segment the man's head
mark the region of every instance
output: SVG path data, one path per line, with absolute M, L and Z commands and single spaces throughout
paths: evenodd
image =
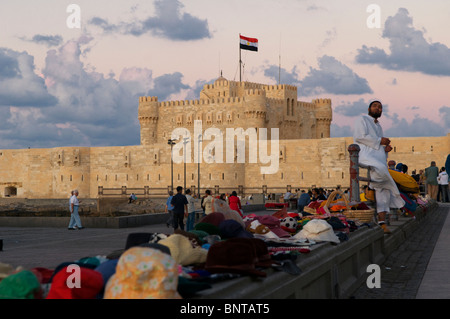
M 434 161 L 432 161 L 431 164 L 431 166 L 436 166 L 436 162 Z
M 180 186 L 179 185 L 176 189 L 178 193 L 181 193 L 183 189 L 184 188 Z
M 184 192 L 187 194 L 191 194 L 191 190 L 189 189 L 188 189 Z
M 393 160 L 389 160 L 388 163 L 388 167 L 390 168 L 392 168 L 390 167 L 395 168 L 396 164 L 397 163 Z
M 210 190 L 206 190 L 205 193 L 206 195 L 210 195 L 211 193 L 211 191 Z
M 78 196 L 79 193 L 78 190 L 75 190 L 73 191 L 74 195 Z
M 368 110 L 368 114 L 375 119 L 377 119 L 381 117 L 382 113 L 382 106 L 381 102 L 377 101 L 374 101 L 370 103 Z

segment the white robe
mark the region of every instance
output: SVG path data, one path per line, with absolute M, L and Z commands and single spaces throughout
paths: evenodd
M 365 167 L 369 167 L 371 180 L 370 187 L 374 189 L 376 193 L 377 212 L 389 212 L 389 208 L 402 208 L 405 204 L 404 200 L 402 199 L 397 186 L 390 174 L 387 165 L 387 154 L 385 151 L 385 146 L 380 144 L 383 133 L 380 123 L 374 123 L 374 118 L 368 115 L 364 115 L 355 122 L 353 135 L 354 141 L 360 147 L 359 160 L 359 164 Z

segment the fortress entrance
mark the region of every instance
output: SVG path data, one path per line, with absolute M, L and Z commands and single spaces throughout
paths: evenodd
M 12 186 L 8 187 L 5 187 L 4 192 L 4 196 L 7 197 L 13 197 L 17 196 L 17 188 Z

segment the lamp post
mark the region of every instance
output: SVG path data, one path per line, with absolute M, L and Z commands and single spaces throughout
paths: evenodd
M 177 140 L 169 139 L 168 142 L 169 146 L 170 144 L 171 150 L 170 156 L 171 162 L 171 191 L 173 191 L 173 155 L 172 157 L 173 145 L 177 144 L 174 142 Z
M 199 134 L 198 139 L 198 156 L 197 160 L 198 168 L 198 196 L 200 199 L 200 165 L 201 159 L 200 155 L 201 151 L 200 152 L 201 148 L 200 144 L 202 141 L 202 134 Z
M 183 144 L 184 150 L 183 148 L 184 164 L 184 191 L 186 191 L 186 144 L 190 142 L 189 141 L 190 137 L 184 137 L 183 140 Z

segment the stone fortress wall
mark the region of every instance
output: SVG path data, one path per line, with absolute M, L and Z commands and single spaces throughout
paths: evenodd
M 0 150 L 0 197 L 11 196 L 21 198 L 68 198 L 71 190 L 78 189 L 82 198 L 98 198 L 99 187 L 118 189 L 123 187 L 140 189 L 145 187 L 158 188 L 165 195 L 171 183 L 171 154 L 168 140 L 172 131 L 180 127 L 188 129 L 193 134 L 194 120 L 201 120 L 203 129 L 218 128 L 224 132 L 227 127 L 248 129 L 279 128 L 279 170 L 274 174 L 261 174 L 261 168 L 267 164 L 251 163 L 248 159 L 248 143 L 245 163 L 200 163 L 201 188 L 224 188 L 237 190 L 239 186 L 261 192 L 264 185 L 281 193 L 286 191 L 288 184 L 293 188 L 308 188 L 314 185 L 329 188 L 349 186 L 349 155 L 347 149 L 353 142 L 352 138 L 330 138 L 330 126 L 332 118 L 331 99 L 317 99 L 310 102 L 297 101 L 297 88 L 289 85 L 266 85 L 254 83 L 229 81 L 221 77 L 213 84 L 205 85 L 199 100 L 161 102 L 155 97 L 140 97 L 139 102 L 139 118 L 141 126 L 141 145 L 110 147 L 62 147 L 47 149 Z M 428 167 L 433 159 L 439 167 L 443 166 L 450 151 L 450 134 L 441 137 L 391 138 L 394 149 L 389 155 L 390 159 L 407 164 L 410 172 Z M 198 163 L 192 162 L 186 164 L 186 187 L 198 186 Z M 184 185 L 184 164 L 174 163 L 173 168 L 173 186 Z M 270 154 L 271 140 L 268 136 L 268 153 Z M 210 142 L 205 141 L 203 148 Z

